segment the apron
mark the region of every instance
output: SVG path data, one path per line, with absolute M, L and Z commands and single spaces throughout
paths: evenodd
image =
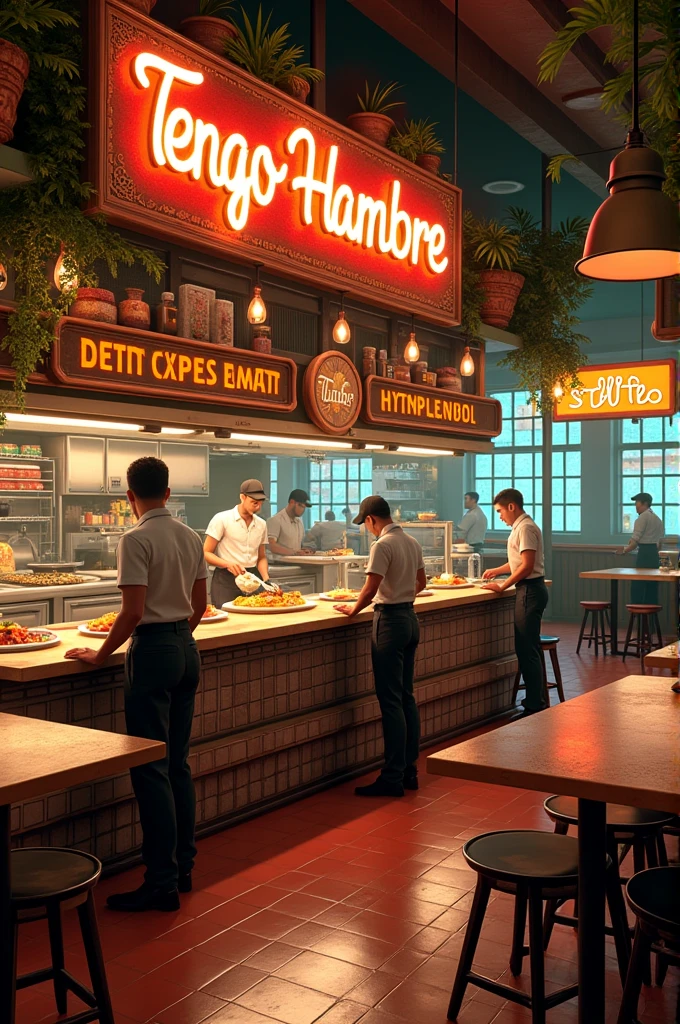
M 214 571 L 210 587 L 210 601 L 219 609 L 226 603 L 232 601 L 237 597 L 242 596 L 242 592 L 237 585 L 235 579 L 234 575 L 224 568 L 218 567 Z M 261 576 L 256 566 L 247 570 L 257 576 Z
M 650 581 L 634 581 L 631 587 L 631 604 L 658 604 L 658 584 Z M 660 563 L 658 546 L 654 544 L 638 544 L 635 566 L 637 568 L 658 568 Z

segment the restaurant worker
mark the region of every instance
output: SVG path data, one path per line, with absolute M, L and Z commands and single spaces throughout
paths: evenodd
M 335 514 L 332 510 L 327 510 L 324 521 L 315 523 L 305 536 L 304 540 L 305 546 L 309 546 L 318 551 L 327 551 L 339 547 L 344 546 L 343 542 L 347 529 L 345 523 L 337 520 Z
M 463 542 L 467 543 L 478 553 L 482 552 L 488 526 L 487 518 L 482 509 L 478 507 L 479 495 L 476 491 L 466 492 L 464 499 L 464 506 L 467 511 L 457 527 L 457 534 Z
M 301 489 L 295 489 L 290 493 L 287 505 L 277 513 L 268 519 L 266 523 L 269 548 L 273 555 L 298 555 L 312 552 L 308 549 L 303 549 L 303 540 L 305 529 L 302 517 L 306 509 L 312 507 L 308 493 Z
M 269 577 L 268 563 L 265 548 L 267 537 L 267 522 L 257 514 L 266 498 L 262 483 L 256 479 L 248 479 L 240 485 L 240 503 L 233 508 L 216 514 L 208 525 L 204 542 L 204 552 L 206 561 L 215 568 L 211 584 L 211 602 L 219 608 L 225 603 L 242 595 L 234 578 L 247 570 L 267 581 Z
M 404 796 L 404 789 L 418 790 L 417 769 L 420 729 L 419 714 L 414 695 L 414 661 L 420 637 L 419 624 L 413 608 L 415 596 L 427 585 L 421 546 L 392 520 L 390 508 L 385 498 L 375 495 L 363 499 L 354 524 L 366 524 L 366 529 L 378 539 L 371 548 L 366 571 L 366 582 L 355 604 L 334 606 L 351 619 L 373 601 L 372 661 L 376 692 L 382 715 L 385 763 L 380 775 L 372 784 L 355 788 L 358 796 Z
M 200 656 L 192 634 L 206 609 L 206 568 L 200 537 L 165 508 L 169 496 L 167 464 L 153 456 L 135 460 L 127 469 L 128 498 L 138 522 L 121 537 L 117 551 L 118 581 L 123 605 L 99 651 L 77 647 L 65 655 L 99 667 L 132 635 L 125 662 L 125 713 L 127 733 L 166 744 L 165 758 L 131 769 L 131 777 L 138 804 L 143 835 L 142 856 L 146 869 L 144 883 L 136 890 L 108 896 L 107 906 L 125 912 L 153 910 L 178 911 L 180 904 L 178 892 L 190 892 L 194 859 L 195 793 L 188 758 L 196 690 L 199 682 Z
M 507 543 L 508 562 L 500 567 L 485 570 L 483 580 L 493 581 L 494 577 L 510 573 L 508 578 L 499 583 L 488 581 L 485 588 L 501 593 L 514 585 L 516 589 L 515 608 L 515 649 L 525 686 L 524 717 L 545 709 L 543 677 L 543 657 L 540 641 L 541 619 L 548 602 L 548 593 L 544 578 L 543 540 L 541 530 L 524 510 L 522 492 L 508 487 L 494 497 L 493 503 L 501 521 L 512 527 Z
M 652 495 L 646 492 L 641 492 L 630 498 L 635 505 L 638 516 L 634 524 L 632 537 L 628 544 L 619 550 L 618 554 L 628 554 L 637 548 L 635 568 L 658 568 L 660 563 L 659 558 L 659 549 L 665 533 L 663 521 L 650 509 L 653 501 Z M 658 584 L 651 581 L 634 581 L 631 587 L 631 603 L 658 604 Z

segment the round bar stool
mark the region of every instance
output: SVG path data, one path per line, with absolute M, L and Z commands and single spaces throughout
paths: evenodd
M 648 869 L 633 876 L 626 885 L 626 898 L 629 906 L 636 918 L 635 936 L 617 1024 L 636 1024 L 638 1003 L 646 966 L 651 952 L 655 952 L 664 965 L 663 974 L 669 962 L 680 967 L 680 866 L 667 866 Z
M 611 606 L 609 601 L 594 601 L 580 601 L 580 605 L 584 610 L 576 651 L 578 656 L 583 641 L 587 640 L 589 649 L 594 641 L 596 657 L 599 652 L 598 648 L 601 643 L 605 656 L 607 652 L 607 643 L 611 644 L 611 626 L 609 612 Z M 591 632 L 585 633 L 589 617 L 592 617 Z
M 16 988 L 21 989 L 52 980 L 58 1013 L 63 1016 L 67 1010 L 67 993 L 71 990 L 88 1008 L 68 1017 L 60 1017 L 60 1024 L 87 1024 L 91 1021 L 99 1021 L 103 1024 L 115 1024 L 97 923 L 93 891 L 101 873 L 101 863 L 93 856 L 76 850 L 56 848 L 25 848 L 11 851 L 11 882 L 10 923 L 15 951 L 18 937 L 18 926 L 28 921 L 47 919 L 51 954 L 51 966 L 16 978 Z M 92 992 L 65 970 L 61 911 L 64 903 L 77 909 L 92 987 Z
M 565 698 L 561 673 L 557 652 L 557 645 L 560 641 L 560 637 L 549 635 L 541 635 L 540 640 L 542 652 L 543 684 L 543 694 L 546 705 L 550 705 L 549 689 L 557 689 L 559 701 L 564 702 Z M 515 704 L 519 689 L 525 688 L 519 668 L 515 677 L 512 699 L 512 704 Z M 545 658 L 545 652 L 549 653 L 555 681 L 551 683 L 548 679 Z
M 628 626 L 623 651 L 623 660 L 625 661 L 630 646 L 634 652 L 641 659 L 642 673 L 644 675 L 644 656 L 656 647 L 661 648 L 663 643 L 658 613 L 662 610 L 662 606 L 653 604 L 627 604 L 626 607 L 630 614 Z M 652 628 L 656 633 L 657 643 L 652 642 Z M 636 635 L 632 636 L 636 625 Z
M 545 1011 L 579 994 L 576 984 L 546 994 L 544 973 L 543 902 L 552 898 L 567 899 L 576 897 L 578 876 L 578 841 L 572 837 L 537 831 L 492 831 L 468 841 L 463 848 L 464 858 L 478 876 L 473 903 L 455 978 L 447 1016 L 450 1021 L 455 1021 L 462 1005 L 466 989 L 470 983 L 530 1009 L 534 1024 L 545 1024 Z M 474 972 L 472 967 L 491 890 L 507 893 L 516 897 L 510 967 L 514 976 L 521 974 L 523 958 L 529 953 L 531 978 L 530 995 Z M 627 972 L 630 941 L 622 892 L 608 857 L 607 890 L 611 919 L 616 928 L 616 945 L 622 977 Z M 529 922 L 529 947 L 523 944 L 528 909 Z

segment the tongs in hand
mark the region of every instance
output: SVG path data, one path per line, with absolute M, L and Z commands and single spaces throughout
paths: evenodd
M 281 593 L 281 589 L 279 585 L 270 581 L 266 581 L 262 580 L 261 585 L 266 591 L 272 593 L 277 594 Z

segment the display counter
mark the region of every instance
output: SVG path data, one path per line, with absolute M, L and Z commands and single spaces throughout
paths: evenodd
M 202 680 L 197 696 L 191 756 L 197 791 L 197 828 L 201 833 L 341 779 L 379 762 L 382 752 L 381 718 L 374 692 L 370 658 L 371 610 L 367 609 L 350 623 L 327 602 L 319 602 L 313 610 L 272 615 L 231 614 L 227 621 L 199 626 L 196 634 L 202 657 Z M 422 629 L 416 665 L 416 695 L 421 715 L 423 743 L 433 743 L 502 713 L 510 707 L 516 663 L 513 646 L 513 591 L 500 596 L 476 587 L 418 599 L 416 606 Z M 102 669 L 84 671 L 84 664 L 63 659 L 70 646 L 98 646 L 99 640 L 82 636 L 71 622 L 53 627 L 62 638 L 61 646 L 37 652 L 0 654 L 0 709 L 4 712 L 120 732 L 125 730 L 123 708 L 123 649 L 115 654 Z M 86 849 L 107 862 L 128 860 L 139 851 L 140 835 L 129 778 L 125 775 L 13 807 L 13 829 L 21 845 L 71 845 Z

